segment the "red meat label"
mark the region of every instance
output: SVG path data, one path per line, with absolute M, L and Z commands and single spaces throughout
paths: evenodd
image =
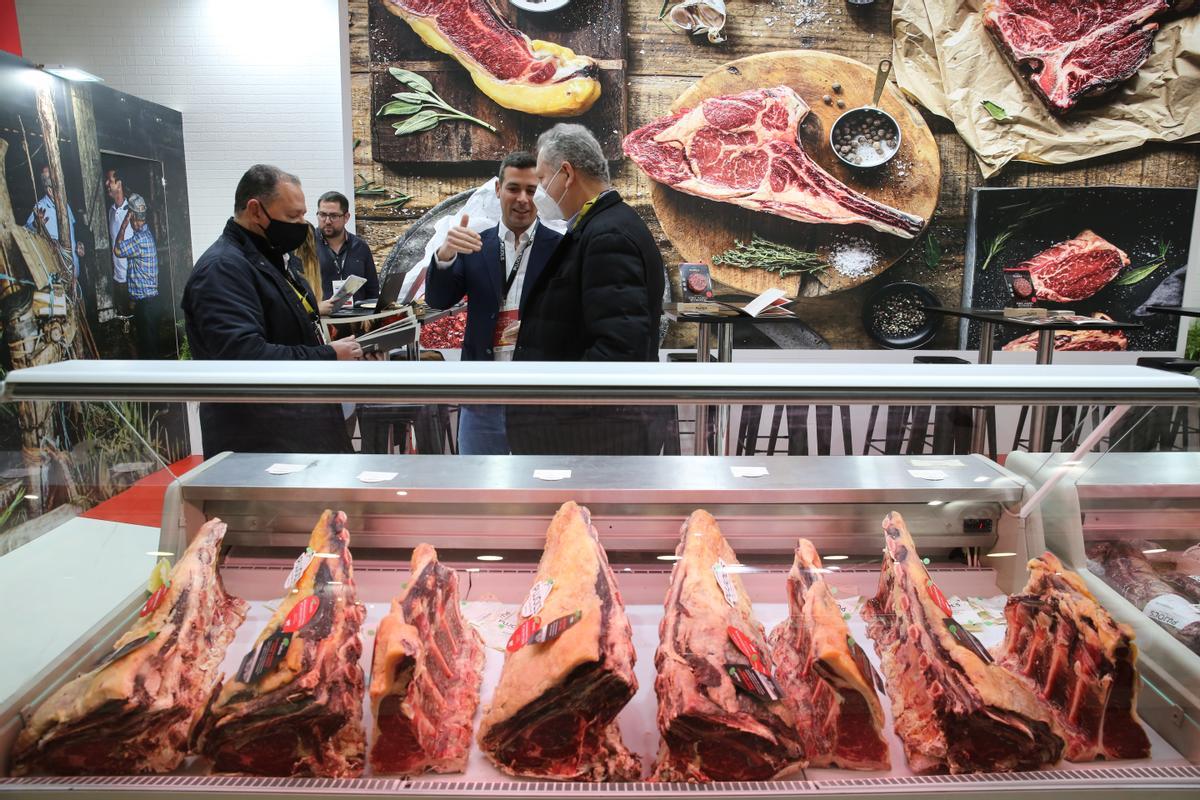
M 927 583 L 928 594 L 947 617 L 952 617 L 952 611 L 946 597 L 931 579 Z
M 506 647 L 507 651 L 511 653 L 517 651 L 527 644 L 540 627 L 540 617 L 536 616 L 524 620 L 516 629 L 510 637 Z
M 139 613 L 139 617 L 145 617 L 153 613 L 161 604 L 169 589 L 169 584 L 164 584 L 154 591 L 146 601 Z
M 750 666 L 755 670 L 763 674 L 769 674 L 769 670 L 764 663 L 759 649 L 749 636 L 739 629 L 733 626 L 728 626 L 727 631 L 730 638 L 739 651 L 743 653 L 750 661 Z
M 578 623 L 582 617 L 582 611 L 578 610 L 570 614 L 557 618 L 535 632 L 530 638 L 530 643 L 538 644 L 550 641 L 561 635 L 568 629 Z
M 287 616 L 282 627 L 283 633 L 293 633 L 299 630 L 313 617 L 320 605 L 319 597 L 315 595 L 310 595 L 296 604 Z

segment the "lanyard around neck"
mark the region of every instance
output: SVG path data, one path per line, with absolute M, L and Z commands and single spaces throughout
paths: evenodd
M 508 271 L 502 294 L 502 299 L 507 300 L 508 296 L 520 267 L 523 256 L 533 241 L 533 235 L 528 235 L 524 242 L 517 245 L 515 256 L 512 267 Z M 500 237 L 499 242 L 500 263 L 503 267 L 506 261 L 507 252 L 506 245 L 503 237 Z

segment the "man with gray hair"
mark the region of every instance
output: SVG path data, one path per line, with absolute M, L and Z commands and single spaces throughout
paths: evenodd
M 662 257 L 646 224 L 611 185 L 607 159 L 593 134 L 578 124 L 559 123 L 538 137 L 536 172 L 539 184 L 535 199 L 541 219 L 568 219 L 568 232 L 530 290 L 527 307 L 517 339 L 514 361 L 657 361 L 665 275 Z M 656 454 L 662 445 L 662 412 L 654 408 L 566 406 L 548 409 L 524 406 L 509 410 L 508 436 L 514 453 L 629 454 Z
M 217 241 L 199 258 L 187 282 L 182 303 L 191 352 L 196 359 L 263 360 L 362 360 L 362 347 L 351 337 L 325 345 L 320 328 L 317 299 L 304 279 L 290 270 L 285 257 L 307 239 L 306 202 L 298 178 L 271 165 L 254 165 L 242 176 L 235 191 L 234 212 Z M 204 454 L 207 458 L 223 451 L 291 453 L 348 452 L 350 445 L 340 404 L 201 404 L 200 413 Z

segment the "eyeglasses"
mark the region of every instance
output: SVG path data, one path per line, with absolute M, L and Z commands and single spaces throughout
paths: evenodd
M 321 220 L 330 221 L 344 217 L 346 214 L 342 213 L 322 212 L 318 212 L 316 215 L 317 219 Z

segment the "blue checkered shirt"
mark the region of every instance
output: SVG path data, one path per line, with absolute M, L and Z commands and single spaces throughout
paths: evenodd
M 148 226 L 138 230 L 134 229 L 132 235 L 116 244 L 115 250 L 117 255 L 127 259 L 127 287 L 131 299 L 140 300 L 157 296 L 158 260 L 156 242 Z

